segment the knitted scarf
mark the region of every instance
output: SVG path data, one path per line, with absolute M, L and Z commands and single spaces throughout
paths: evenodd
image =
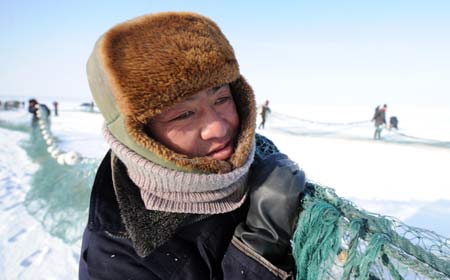
M 253 145 L 246 162 L 243 166 L 225 174 L 200 174 L 178 171 L 166 168 L 150 161 L 131 150 L 120 142 L 104 126 L 103 133 L 105 138 L 114 154 L 123 162 L 127 169 L 128 175 L 133 182 L 138 187 L 146 209 L 151 210 L 179 213 L 212 214 L 223 213 L 232 211 L 238 208 L 245 200 L 247 193 L 247 177 L 250 166 L 253 161 L 255 150 L 255 143 Z

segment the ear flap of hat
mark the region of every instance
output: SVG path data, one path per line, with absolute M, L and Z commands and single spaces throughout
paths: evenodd
M 230 84 L 234 99 L 235 99 L 236 106 L 240 119 L 240 132 L 238 136 L 237 145 L 235 151 L 230 160 L 230 161 L 234 168 L 241 167 L 245 163 L 254 142 L 256 125 L 256 103 L 254 94 L 252 89 L 242 75 L 237 80 Z

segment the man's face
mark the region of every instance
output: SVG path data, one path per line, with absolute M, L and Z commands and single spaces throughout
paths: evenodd
M 227 84 L 222 86 L 209 88 L 200 91 L 194 95 L 187 98 L 184 102 L 176 104 L 166 109 L 160 114 L 154 117 L 149 124 L 149 130 L 152 137 L 174 151 L 183 154 L 193 157 L 207 156 L 219 160 L 226 160 L 232 155 L 234 148 L 239 126 L 239 119 L 229 85 Z

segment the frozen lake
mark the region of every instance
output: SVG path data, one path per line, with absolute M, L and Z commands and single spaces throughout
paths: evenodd
M 370 107 L 324 107 L 273 105 L 271 114 L 264 130 L 257 131 L 270 138 L 282 152 L 286 153 L 304 169 L 309 179 L 335 189 L 337 194 L 350 200 L 366 210 L 398 218 L 409 225 L 430 229 L 450 237 L 450 182 L 447 175 L 450 162 L 450 110 L 438 107 L 428 108 L 402 107 L 389 109 L 388 115 L 397 115 L 400 121 L 400 131 L 383 131 L 384 141 L 372 141 L 373 124 L 369 121 L 374 110 Z M 0 226 L 0 279 L 35 279 L 38 274 L 44 279 L 76 279 L 81 232 L 86 221 L 90 185 L 95 171 L 93 165 L 85 169 L 74 171 L 46 161 L 48 157 L 38 153 L 30 141 L 29 123 L 30 115 L 25 109 L 14 111 L 0 111 L 0 201 L 2 226 Z M 100 160 L 108 149 L 101 135 L 102 118 L 100 114 L 80 111 L 75 103 L 61 103 L 59 117 L 52 117 L 51 129 L 59 147 L 65 151 L 73 151 L 84 157 Z

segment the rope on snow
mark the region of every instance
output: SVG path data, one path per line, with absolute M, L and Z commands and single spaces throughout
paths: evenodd
M 313 124 L 323 125 L 332 126 L 350 126 L 368 123 L 372 122 L 369 120 L 360 121 L 350 122 L 329 122 L 315 121 L 313 120 L 300 118 L 281 113 L 275 112 L 274 111 L 274 115 L 278 117 L 296 120 Z
M 313 120 L 300 118 L 288 115 L 282 113 L 274 112 L 273 115 L 276 118 L 280 120 L 294 120 L 299 122 L 311 124 L 323 127 L 322 128 L 321 131 L 328 131 L 333 129 L 331 128 L 335 128 L 334 132 L 343 131 L 346 127 L 348 128 L 371 123 L 371 120 L 350 122 L 329 122 L 315 121 Z M 395 130 L 389 129 L 390 132 L 400 137 L 397 139 L 391 139 L 387 140 L 396 142 L 400 141 L 402 142 L 406 140 L 408 144 L 411 141 L 416 141 L 414 143 L 423 144 L 427 144 L 435 146 L 446 147 L 450 145 L 450 141 L 446 141 L 428 138 L 415 136 L 411 135 L 401 132 Z M 303 130 L 312 130 L 305 127 L 302 127 Z M 382 129 L 388 129 L 386 127 Z

